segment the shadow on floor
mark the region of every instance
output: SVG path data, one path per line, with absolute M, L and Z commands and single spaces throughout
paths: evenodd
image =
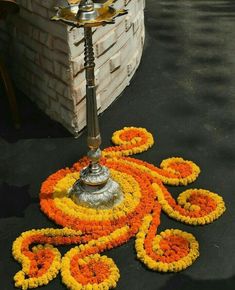
M 53 138 L 64 137 L 71 137 L 72 135 L 60 124 L 52 120 L 44 113 L 30 100 L 23 95 L 20 91 L 16 91 L 17 100 L 20 113 L 21 121 L 21 129 L 15 129 L 12 121 L 8 103 L 2 87 L 0 85 L 0 137 L 9 142 L 15 142 L 20 139 L 48 138 L 49 137 Z
M 29 185 L 21 186 L 12 186 L 6 183 L 4 183 L 0 185 L 0 192 L 5 194 L 0 194 L 0 204 L 4 204 L 4 205 L 1 209 L 0 214 L 0 218 L 15 217 L 23 217 L 24 215 L 24 210 L 32 203 L 38 201 L 38 199 L 30 197 L 30 196 L 28 192 L 29 188 Z
M 230 277 L 232 278 L 217 280 L 199 280 L 193 279 L 185 275 L 179 274 L 180 275 L 175 274 L 172 278 L 168 280 L 166 284 L 158 290 L 169 290 L 174 289 L 176 290 L 180 289 L 189 290 L 222 290 L 220 289 L 226 290 L 232 290 L 235 284 L 235 276 Z

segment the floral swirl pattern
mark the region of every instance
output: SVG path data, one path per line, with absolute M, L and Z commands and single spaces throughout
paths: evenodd
M 163 272 L 173 272 L 180 271 L 190 266 L 199 255 L 199 245 L 194 236 L 188 233 L 175 229 L 169 229 L 156 235 L 160 220 L 161 210 L 172 218 L 191 225 L 201 225 L 210 223 L 219 217 L 225 210 L 225 205 L 222 197 L 207 190 L 199 189 L 186 190 L 179 195 L 176 202 L 164 184 L 176 186 L 192 183 L 199 176 L 200 170 L 195 163 L 177 157 L 167 159 L 162 162 L 159 168 L 146 162 L 126 156 L 147 151 L 154 143 L 153 136 L 143 128 L 127 127 L 114 133 L 112 140 L 117 146 L 111 147 L 104 150 L 101 162 L 109 168 L 113 179 L 120 184 L 124 197 L 122 202 L 111 209 L 98 210 L 77 205 L 67 195 L 69 189 L 79 177 L 79 170 L 89 163 L 87 158 L 83 158 L 70 168 L 62 169 L 50 176 L 42 185 L 40 195 L 40 203 L 42 211 L 57 224 L 63 227 L 62 229 L 51 229 L 32 230 L 21 234 L 13 244 L 12 252 L 15 259 L 22 264 L 22 270 L 15 274 L 15 286 L 23 289 L 34 288 L 45 285 L 55 278 L 60 270 L 63 283 L 70 289 L 108 289 L 115 288 L 120 276 L 119 271 L 113 260 L 105 256 L 101 256 L 102 252 L 126 243 L 131 238 L 136 236 L 135 246 L 138 258 L 150 269 Z M 62 257 L 56 247 L 61 245 L 77 245 Z

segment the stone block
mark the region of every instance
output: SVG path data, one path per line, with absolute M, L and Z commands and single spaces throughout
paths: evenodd
M 98 57 L 108 50 L 108 49 L 116 43 L 116 36 L 115 29 L 114 29 L 111 31 L 101 39 L 97 42 L 95 44 L 95 53 L 96 57 Z
M 19 17 L 9 18 L 7 25 L 0 24 L 0 51 L 9 48 L 8 53 L 13 60 L 12 71 L 16 85 L 28 95 L 37 105 L 54 119 L 61 123 L 73 133 L 79 132 L 86 124 L 86 103 L 85 99 L 86 87 L 84 68 L 84 36 L 83 29 L 71 29 L 63 23 L 50 21 L 50 17 L 55 14 L 53 7 L 66 4 L 67 0 L 17 0 L 21 7 Z M 97 105 L 99 113 L 104 111 L 124 89 L 129 83 L 139 64 L 142 52 L 144 39 L 144 25 L 143 10 L 145 6 L 145 0 L 117 0 L 114 4 L 115 8 L 120 9 L 124 7 L 129 10 L 129 14 L 116 19 L 115 24 L 93 29 L 93 39 L 96 65 L 95 74 L 97 89 Z
M 118 52 L 112 57 L 111 57 L 109 62 L 110 66 L 110 71 L 111 73 L 121 66 L 121 53 L 120 51 Z

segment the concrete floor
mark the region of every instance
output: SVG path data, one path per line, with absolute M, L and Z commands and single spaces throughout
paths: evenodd
M 180 273 L 174 274 L 161 274 L 147 270 L 136 258 L 133 241 L 119 248 L 108 252 L 108 256 L 113 257 L 121 272 L 121 278 L 116 289 L 129 290 L 168 290 L 172 289 L 191 290 L 233 290 L 235 283 L 235 251 L 234 247 L 235 233 L 234 221 L 235 211 L 232 207 L 235 203 L 234 185 L 235 167 L 235 52 L 235 1 L 201 0 L 146 0 L 146 46 L 141 64 L 131 84 L 122 95 L 100 118 L 103 137 L 103 147 L 108 147 L 112 132 L 125 126 L 143 126 L 155 135 L 156 145 L 150 150 L 137 157 L 158 165 L 165 157 L 178 156 L 195 161 L 201 168 L 202 172 L 198 180 L 191 186 L 209 189 L 222 195 L 227 205 L 227 211 L 219 220 L 205 227 L 191 227 L 172 220 L 162 214 L 160 230 L 167 228 L 178 228 L 193 233 L 199 241 L 201 256 L 191 267 Z M 17 132 L 12 129 L 6 103 L 1 97 L 0 133 L 2 137 L 0 141 L 0 246 L 0 278 L 2 290 L 13 290 L 12 276 L 20 268 L 11 256 L 11 243 L 22 231 L 54 225 L 39 211 L 38 194 L 41 182 L 50 174 L 61 168 L 72 164 L 86 153 L 86 137 L 84 133 L 77 141 L 59 125 L 50 120 L 19 94 L 19 98 L 23 122 L 22 128 Z M 65 289 L 58 277 L 43 289 Z M 183 188 L 171 188 L 170 192 L 180 193 Z

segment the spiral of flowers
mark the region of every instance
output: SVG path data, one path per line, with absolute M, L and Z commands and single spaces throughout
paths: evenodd
M 143 220 L 143 222 L 136 237 L 135 247 L 137 252 L 137 257 L 149 268 L 156 271 L 163 272 L 177 272 L 182 270 L 190 266 L 199 255 L 199 245 L 193 235 L 176 229 L 169 229 L 162 232 L 158 235 L 156 235 L 156 230 L 160 223 L 160 214 L 161 208 L 159 203 L 155 207 L 152 215 L 146 215 Z
M 103 152 L 103 156 L 107 158 L 126 156 L 141 153 L 147 150 L 154 145 L 154 140 L 152 134 L 150 133 L 144 128 L 129 127 L 125 127 L 121 130 L 115 131 L 112 137 L 112 142 L 117 146 L 106 148 Z
M 159 168 L 146 162 L 126 156 L 147 151 L 154 143 L 152 134 L 143 128 L 126 127 L 114 133 L 112 140 L 117 146 L 107 148 L 103 152 L 101 163 L 108 167 L 113 178 L 121 187 L 123 194 L 122 202 L 111 209 L 98 210 L 75 204 L 68 196 L 68 192 L 78 178 L 80 170 L 89 164 L 89 160 L 85 157 L 69 168 L 62 169 L 48 177 L 41 187 L 40 198 L 40 205 L 42 210 L 49 218 L 62 227 L 61 229 L 45 229 L 33 230 L 22 233 L 13 243 L 12 252 L 15 259 L 22 264 L 22 270 L 15 274 L 15 286 L 23 289 L 34 288 L 47 284 L 61 272 L 63 283 L 70 289 L 108 289 L 115 288 L 120 276 L 119 271 L 113 260 L 100 254 L 105 251 L 123 244 L 136 235 L 136 244 L 137 257 L 147 266 L 153 270 L 164 272 L 180 271 L 191 265 L 199 255 L 199 245 L 193 235 L 176 229 L 170 229 L 156 234 L 160 221 L 161 210 L 172 218 L 191 225 L 200 225 L 210 223 L 219 217 L 225 210 L 225 205 L 222 197 L 207 190 L 199 189 L 191 189 L 181 192 L 176 201 L 167 189 L 164 184 L 176 186 L 191 184 L 198 176 L 201 170 L 195 163 L 178 157 L 170 158 L 163 160 Z M 56 247 L 63 245 L 78 245 L 65 254 L 63 258 Z

